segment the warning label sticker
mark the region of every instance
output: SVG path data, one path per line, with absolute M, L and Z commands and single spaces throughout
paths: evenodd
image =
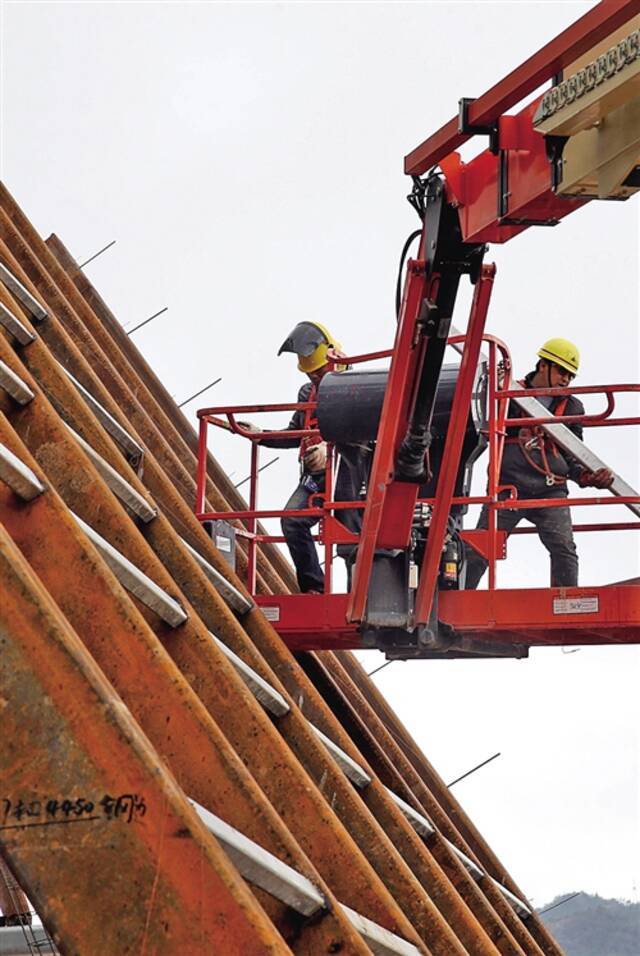
M 267 607 L 263 606 L 262 609 L 263 613 L 267 620 L 272 622 L 276 622 L 280 620 L 280 606 Z
M 553 612 L 555 615 L 568 614 L 586 614 L 597 613 L 599 610 L 599 599 L 597 595 L 592 597 L 569 598 L 563 599 L 557 598 L 553 600 Z
M 218 549 L 227 552 L 231 553 L 231 539 L 225 536 L 217 535 L 216 538 L 216 545 Z

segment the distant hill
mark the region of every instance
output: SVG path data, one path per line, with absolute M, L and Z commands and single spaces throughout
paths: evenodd
M 567 956 L 640 956 L 640 904 L 602 898 L 583 893 L 565 904 L 544 914 L 542 919 L 556 940 L 563 948 Z M 563 894 L 541 908 L 545 909 L 572 895 Z

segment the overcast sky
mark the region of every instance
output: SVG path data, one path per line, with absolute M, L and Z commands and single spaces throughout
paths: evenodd
M 399 251 L 417 220 L 404 198 L 412 184 L 403 174 L 403 156 L 456 112 L 458 97 L 478 95 L 593 5 L 581 2 L 245 3 L 4 3 L 2 9 L 1 175 L 43 236 L 55 231 L 81 262 L 114 238 L 118 242 L 86 271 L 124 325 L 137 323 L 167 305 L 169 311 L 135 335 L 135 342 L 179 402 L 219 375 L 224 381 L 186 410 L 209 404 L 293 401 L 301 380 L 292 356 L 275 357 L 280 344 L 297 320 L 310 319 L 328 324 L 351 354 L 390 346 L 394 330 L 393 297 Z M 561 892 L 579 889 L 636 900 L 639 875 L 639 653 L 634 647 L 535 650 L 527 662 L 397 662 L 374 678 L 426 754 L 448 781 L 499 749 L 501 758 L 455 788 L 456 795 L 536 906 Z M 580 383 L 638 381 L 638 198 L 622 203 L 592 203 L 553 229 L 532 230 L 488 255 L 499 265 L 488 327 L 510 344 L 519 376 L 531 369 L 540 343 L 552 334 L 573 338 L 583 353 Z M 606 583 L 639 574 L 637 537 L 630 534 L 580 535 L 581 584 Z M 502 586 L 547 586 L 548 560 L 535 536 L 514 539 L 499 574 Z M 637 434 L 613 428 L 591 430 L 591 445 L 635 486 L 640 484 Z M 296 479 L 295 452 L 285 453 L 264 475 L 262 504 L 275 508 L 289 496 Z M 214 437 L 213 452 L 238 481 L 247 474 L 248 453 L 240 439 Z M 618 506 L 603 514 L 580 509 L 584 520 L 625 520 Z M 455 322 L 464 328 L 470 299 L 468 283 L 461 294 Z M 370 670 L 382 661 L 373 651 L 360 656 Z M 478 489 L 484 481 L 482 461 L 475 476 Z

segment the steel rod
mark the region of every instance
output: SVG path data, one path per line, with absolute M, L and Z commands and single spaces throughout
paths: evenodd
M 183 407 L 194 399 L 201 395 L 215 385 L 219 383 L 223 378 L 219 377 L 177 405 L 179 409 Z
M 499 752 L 488 758 L 446 785 L 450 788 L 464 779 L 471 775 L 497 758 L 502 754 Z
M 133 328 L 129 330 L 125 330 L 127 336 L 129 336 L 152 321 L 153 320 L 168 310 L 168 307 L 164 307 L 156 313 L 151 316 L 140 323 Z
M 114 239 L 93 255 L 78 266 L 79 269 L 83 269 L 86 265 L 93 261 L 110 248 L 116 243 L 116 240 Z

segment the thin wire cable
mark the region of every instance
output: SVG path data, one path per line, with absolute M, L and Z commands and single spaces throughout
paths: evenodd
M 271 465 L 279 460 L 279 456 L 277 456 L 271 460 L 264 465 L 258 468 L 257 474 L 261 472 Z M 244 479 L 238 483 L 233 486 L 237 489 L 251 479 L 251 474 Z
M 367 676 L 370 677 L 377 673 L 389 665 L 395 662 L 394 660 L 388 660 L 381 665 L 370 672 L 367 673 Z
M 133 328 L 129 330 L 125 330 L 127 336 L 129 336 L 168 310 L 168 307 L 165 307 L 156 313 L 137 325 Z
M 497 753 L 488 758 L 465 773 L 448 784 L 446 786 L 450 788 L 494 760 L 502 754 L 498 751 Z
M 182 408 L 182 407 L 190 402 L 194 399 L 201 395 L 209 389 L 220 382 L 223 378 L 219 377 L 180 403 L 178 404 L 178 408 Z
M 114 239 L 104 247 L 97 252 L 78 266 L 81 269 L 88 264 L 93 261 L 104 252 L 113 246 L 117 241 Z
M 540 911 L 538 911 L 538 915 L 541 915 L 550 911 L 574 899 L 578 896 L 582 895 L 582 891 L 578 891 L 562 900 Z

